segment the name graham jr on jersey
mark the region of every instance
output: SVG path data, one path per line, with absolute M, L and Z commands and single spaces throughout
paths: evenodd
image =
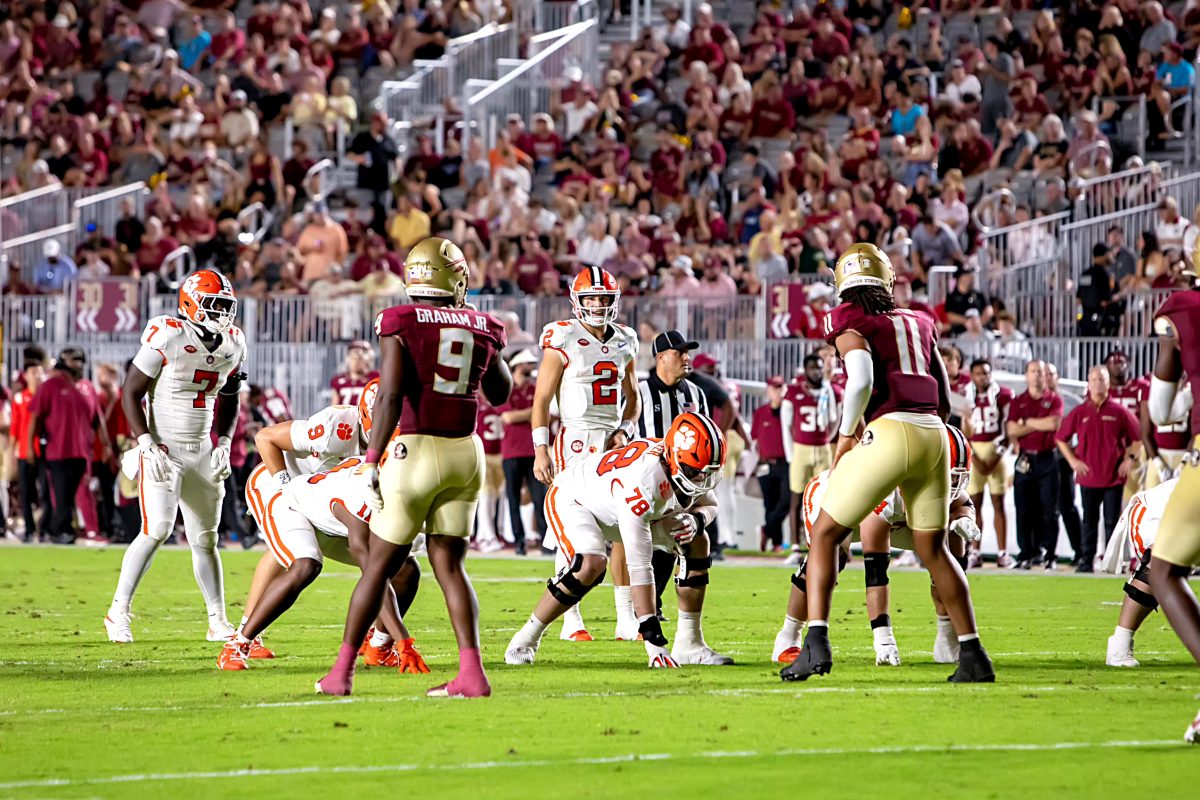
M 421 323 L 450 324 L 468 327 L 474 326 L 478 330 L 487 331 L 486 317 L 477 314 L 473 315 L 469 312 L 463 311 L 457 312 L 431 308 L 416 308 L 416 322 Z

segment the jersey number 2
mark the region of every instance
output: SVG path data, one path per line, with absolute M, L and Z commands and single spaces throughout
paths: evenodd
M 618 368 L 612 361 L 603 361 L 595 364 L 592 373 L 597 377 L 592 381 L 593 405 L 616 405 L 618 392 L 615 387 L 618 381 Z
M 454 371 L 454 378 L 448 379 L 435 371 L 433 391 L 443 394 L 458 395 L 465 395 L 468 388 L 475 341 L 474 336 L 470 331 L 460 328 L 443 328 L 440 333 L 437 366 Z
M 203 370 L 196 370 L 192 381 L 203 388 L 197 391 L 197 395 L 193 401 L 193 408 L 202 409 L 206 407 L 206 396 L 214 390 L 219 379 L 219 373 L 213 371 Z

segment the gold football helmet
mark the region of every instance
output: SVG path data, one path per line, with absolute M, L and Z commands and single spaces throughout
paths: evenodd
M 839 293 L 849 288 L 860 286 L 879 286 L 891 293 L 895 276 L 888 257 L 878 246 L 868 243 L 856 243 L 847 249 L 837 261 L 834 272 L 835 285 Z
M 468 281 L 468 270 L 464 255 L 457 245 L 445 238 L 431 237 L 423 240 L 412 247 L 405 260 L 404 277 L 409 297 L 416 299 L 433 299 L 450 298 L 453 307 L 460 307 L 464 305 Z

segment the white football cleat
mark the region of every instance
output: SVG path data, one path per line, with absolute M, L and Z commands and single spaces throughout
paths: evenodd
M 875 643 L 874 647 L 876 656 L 876 666 L 901 666 L 901 660 L 897 644 L 893 639 L 892 641 Z
M 119 643 L 130 643 L 134 641 L 130 626 L 131 614 L 110 609 L 104 620 L 105 628 L 110 642 Z
M 955 664 L 959 662 L 960 644 L 953 630 L 945 632 L 940 630 L 936 633 L 933 649 L 933 656 L 935 663 L 944 664 Z
M 637 622 L 632 620 L 625 623 L 618 623 L 615 629 L 614 635 L 614 639 L 620 641 L 635 641 L 639 640 L 641 636 Z
M 646 642 L 646 649 L 648 656 L 648 667 L 652 669 L 671 669 L 678 668 L 679 665 L 665 648 Z
M 1198 712 L 1196 717 L 1187 730 L 1184 738 L 1185 742 L 1193 744 L 1200 744 L 1200 712 Z
M 793 549 L 784 562 L 787 566 L 798 566 L 803 559 L 803 553 L 797 549 Z
M 802 647 L 802 642 L 803 632 L 798 633 L 797 638 L 787 635 L 784 631 L 780 631 L 775 638 L 772 655 L 772 661 L 779 663 L 790 663 L 795 660 L 795 656 Z M 792 650 L 792 658 L 783 660 L 782 656 Z
M 536 648 L 527 646 L 510 646 L 505 653 L 505 663 L 509 665 L 533 665 L 536 654 Z
M 684 649 L 677 646 L 672 649 L 671 656 L 677 665 L 723 666 L 732 665 L 735 660 L 731 657 L 718 653 L 705 643 L 699 646 Z
M 227 621 L 222 621 L 209 625 L 205 639 L 210 642 L 222 642 L 232 640 L 238 631 Z
M 1139 661 L 1134 657 L 1132 647 L 1132 640 L 1129 647 L 1124 647 L 1114 641 L 1115 635 L 1109 637 L 1107 642 L 1106 665 L 1112 667 L 1117 667 L 1132 668 L 1140 666 Z

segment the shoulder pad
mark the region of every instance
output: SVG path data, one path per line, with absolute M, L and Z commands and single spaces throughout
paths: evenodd
M 172 339 L 182 335 L 184 331 L 183 322 L 177 318 L 167 315 L 160 315 L 148 321 L 141 337 L 141 344 L 156 348 L 160 348 Z
M 862 316 L 861 310 L 855 305 L 844 303 L 834 307 L 823 319 L 823 332 L 826 339 L 832 344 L 843 333 L 853 328 Z
M 540 340 L 540 345 L 543 349 L 548 348 L 564 349 L 574 332 L 575 326 L 573 321 L 564 320 L 550 323 L 543 328 Z
M 392 336 L 401 334 L 406 328 L 412 314 L 412 305 L 403 305 L 390 307 L 379 313 L 375 321 L 375 331 L 378 336 Z

